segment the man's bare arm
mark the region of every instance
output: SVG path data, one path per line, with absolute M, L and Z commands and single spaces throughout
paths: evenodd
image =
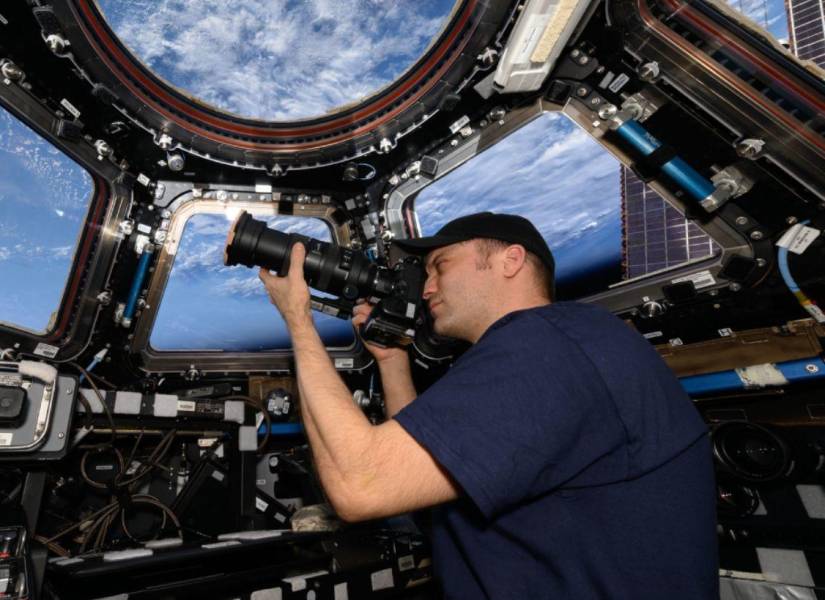
M 417 396 L 412 380 L 407 350 L 399 348 L 382 348 L 369 343 L 365 343 L 366 347 L 375 358 L 381 375 L 387 418 L 392 417 Z M 366 322 L 373 306 L 361 300 L 354 309 L 352 322 L 357 331 Z
M 385 411 L 387 418 L 391 418 L 403 408 L 415 399 L 417 393 L 413 384 L 411 371 L 408 357 L 405 353 L 402 357 L 378 362 L 383 387 L 385 406 Z

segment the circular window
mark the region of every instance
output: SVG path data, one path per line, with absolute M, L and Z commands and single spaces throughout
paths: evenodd
M 318 117 L 358 103 L 392 83 L 417 62 L 446 26 L 454 8 L 455 0 L 420 0 L 413 2 L 374 0 L 247 0 L 241 3 L 218 0 L 166 0 L 159 2 L 140 0 L 97 0 L 98 7 L 123 44 L 157 76 L 195 100 L 240 117 L 270 121 L 285 121 Z

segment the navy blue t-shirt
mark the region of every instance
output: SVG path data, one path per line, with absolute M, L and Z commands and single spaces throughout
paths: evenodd
M 719 598 L 715 518 L 715 490 L 707 428 L 675 377 L 648 342 L 609 312 L 591 305 L 562 302 L 505 315 L 453 365 L 449 372 L 394 417 L 433 456 L 465 491 L 459 500 L 433 509 L 433 561 L 447 599 L 705 600 Z

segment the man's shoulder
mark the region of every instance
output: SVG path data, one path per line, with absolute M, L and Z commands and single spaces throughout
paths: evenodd
M 537 307 L 511 312 L 492 325 L 488 333 L 493 334 L 499 332 L 510 335 L 514 334 L 530 336 L 535 335 L 545 335 L 548 328 L 558 330 L 562 332 L 584 328 L 604 330 L 608 328 L 626 328 L 623 322 L 604 308 L 595 305 L 572 301 L 559 301 Z

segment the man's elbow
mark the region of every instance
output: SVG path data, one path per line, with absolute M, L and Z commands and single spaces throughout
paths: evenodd
M 370 520 L 385 516 L 376 504 L 370 501 L 364 494 L 348 492 L 343 490 L 337 490 L 328 494 L 330 503 L 337 516 L 343 521 L 348 523 L 352 523 Z

